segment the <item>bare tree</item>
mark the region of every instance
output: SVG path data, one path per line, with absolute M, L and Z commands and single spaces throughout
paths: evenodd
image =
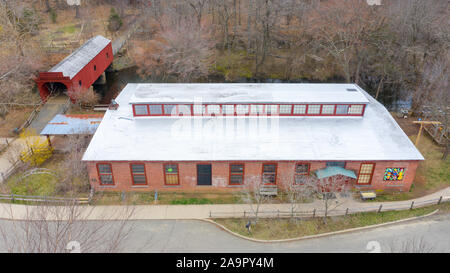
M 205 4 L 210 0 L 187 0 L 187 1 L 194 11 L 195 14 L 197 18 L 197 22 L 199 27 L 201 28 L 201 24 L 203 12 L 205 7 Z
M 317 41 L 318 45 L 335 59 L 335 64 L 342 69 L 344 75 L 347 82 L 354 81 L 358 83 L 359 72 L 362 64 L 367 56 L 367 50 L 371 39 L 371 35 L 375 35 L 382 26 L 382 21 L 380 16 L 371 9 L 369 5 L 363 1 L 356 0 L 342 1 L 333 0 L 317 6 L 314 13 L 315 23 L 316 27 L 312 30 L 317 32 Z
M 286 177 L 281 178 L 281 186 L 286 196 L 290 206 L 291 219 L 297 219 L 293 216 L 299 211 L 300 204 L 312 198 L 314 193 L 317 191 L 317 184 L 314 178 L 310 176 L 302 175 L 297 175 L 294 179 Z
M 33 86 L 32 75 L 39 69 L 43 67 L 43 60 L 45 55 L 38 41 L 32 38 L 39 32 L 40 20 L 36 10 L 27 7 L 25 3 L 14 1 L 0 1 L 0 43 L 2 49 L 0 53 L 0 95 L 2 103 L 1 110 L 1 114 L 4 116 L 14 104 L 33 104 L 37 103 L 39 99 L 37 95 L 30 92 Z
M 392 241 L 389 247 L 389 252 L 396 253 L 430 253 L 434 252 L 434 247 L 431 245 L 422 237 L 418 238 L 414 237 L 410 238 L 403 241 L 396 240 Z
M 345 195 L 349 192 L 350 186 L 346 182 L 346 177 L 339 175 L 337 175 L 326 178 L 316 179 L 317 191 L 321 196 L 323 202 L 324 208 L 324 215 L 323 220 L 326 225 L 327 223 L 327 218 L 330 212 L 342 205 L 337 200 L 337 194 Z
M 67 91 L 67 93 L 69 97 L 74 99 L 76 104 L 80 107 L 86 106 L 91 107 L 89 106 L 94 106 L 99 101 L 100 97 L 100 95 L 94 91 L 92 87 L 88 88 L 84 88 L 76 87 Z
M 448 154 L 450 143 L 449 139 L 450 137 L 449 133 L 450 129 L 450 98 L 448 76 L 450 69 L 450 65 L 448 59 L 449 56 L 448 51 L 444 51 L 442 55 L 431 61 L 427 62 L 423 70 L 421 82 L 414 95 L 415 103 L 422 106 L 422 109 L 426 109 L 429 113 L 428 119 L 441 122 L 441 125 L 437 125 L 436 130 L 436 138 L 441 138 L 445 146 L 443 156 L 443 160 L 445 160 Z
M 60 164 L 60 172 L 59 177 L 61 178 L 57 185 L 56 192 L 70 196 L 78 196 L 80 193 L 89 191 L 89 178 L 87 173 L 86 164 L 81 159 L 91 139 L 92 138 L 88 131 L 85 135 L 70 135 L 64 138 L 64 150 L 66 153 L 63 160 Z
M 25 206 L 25 212 L 15 214 L 15 209 L 11 206 L 3 206 L 4 209 L 8 210 L 10 221 L 5 221 L 0 227 L 0 236 L 6 251 L 18 253 L 62 253 L 71 251 L 88 252 L 117 252 L 121 250 L 127 237 L 133 229 L 134 225 L 130 220 L 134 212 L 134 208 L 125 206 L 121 207 L 112 215 L 99 215 L 95 211 L 95 207 L 83 206 L 78 205 L 74 202 L 69 201 L 63 205 L 57 206 L 46 204 L 35 206 Z M 99 218 L 94 221 L 89 218 Z
M 209 34 L 207 30 L 196 27 L 192 21 L 186 19 L 183 23 L 179 24 L 169 22 L 163 23 L 165 26 L 160 35 L 148 43 L 139 47 L 133 48 L 133 56 L 142 74 L 157 74 L 163 79 L 167 79 L 171 76 L 175 76 L 179 82 L 191 81 L 205 76 L 208 74 L 211 63 L 212 45 Z
M 254 220 L 253 224 L 256 225 L 259 219 L 260 213 L 261 205 L 268 203 L 271 199 L 269 195 L 261 194 L 261 192 L 265 185 L 262 182 L 260 176 L 253 176 L 248 178 L 244 182 L 244 188 L 241 193 L 242 193 L 242 199 L 245 203 L 249 205 L 253 216 L 254 216 Z

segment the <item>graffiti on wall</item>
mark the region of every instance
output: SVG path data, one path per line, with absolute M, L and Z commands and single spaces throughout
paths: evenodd
M 384 180 L 387 181 L 398 181 L 403 179 L 405 169 L 403 168 L 387 168 L 384 175 Z

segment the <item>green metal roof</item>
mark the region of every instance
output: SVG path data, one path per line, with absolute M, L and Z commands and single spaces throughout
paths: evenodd
M 342 168 L 343 167 L 329 166 L 331 167 L 327 167 L 324 169 L 317 170 L 315 173 L 319 179 L 325 178 L 337 175 L 341 175 L 349 177 L 356 179 L 357 178 L 354 172 L 350 170 Z

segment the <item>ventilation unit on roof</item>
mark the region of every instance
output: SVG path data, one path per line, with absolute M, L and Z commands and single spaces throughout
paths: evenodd
M 357 89 L 351 88 L 347 88 L 346 90 L 350 92 L 357 92 Z
M 117 110 L 119 106 L 119 104 L 113 99 L 112 98 L 111 102 L 108 107 L 109 110 Z

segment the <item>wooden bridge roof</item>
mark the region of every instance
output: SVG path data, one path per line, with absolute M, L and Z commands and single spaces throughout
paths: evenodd
M 59 63 L 52 68 L 49 72 L 62 72 L 64 76 L 68 77 L 71 79 L 79 72 L 112 41 L 100 35 L 95 37 L 94 37 L 89 40 Z

